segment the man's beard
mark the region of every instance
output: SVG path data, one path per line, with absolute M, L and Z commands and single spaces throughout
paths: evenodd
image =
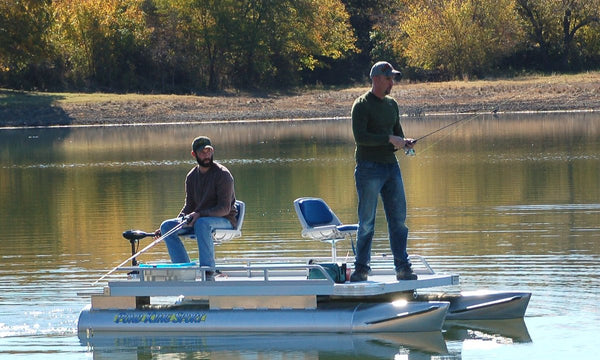
M 385 95 L 389 95 L 391 92 L 391 88 L 393 87 L 389 86 L 391 87 L 387 87 L 384 92 Z
M 202 161 L 200 159 L 196 158 L 199 165 L 200 166 L 204 168 L 208 168 L 212 166 L 213 164 L 213 157 L 209 158 L 211 159 L 206 159 Z

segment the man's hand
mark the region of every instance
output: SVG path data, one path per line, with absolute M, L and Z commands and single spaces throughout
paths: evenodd
M 404 138 L 399 136 L 389 135 L 389 142 L 393 145 L 396 150 L 403 148 L 412 149 L 413 147 L 416 142 L 416 140 L 409 138 Z
M 190 213 L 191 214 L 186 215 L 187 221 L 186 227 L 191 227 L 193 226 L 195 222 L 200 216 L 198 213 L 194 212 Z

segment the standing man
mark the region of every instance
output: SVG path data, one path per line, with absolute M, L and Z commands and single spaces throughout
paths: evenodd
M 178 235 L 194 233 L 198 244 L 199 254 L 199 266 L 215 267 L 213 236 L 211 232 L 215 229 L 231 229 L 235 227 L 237 210 L 235 203 L 234 178 L 226 167 L 213 161 L 214 149 L 209 138 L 204 136 L 200 136 L 193 140 L 191 154 L 196 160 L 198 165 L 191 169 L 185 179 L 185 203 L 178 217 L 192 215 L 188 226 L 164 239 L 170 256 L 173 263 L 189 263 L 190 259 L 181 240 Z M 180 223 L 181 219 L 170 219 L 163 222 L 155 233 L 155 237 L 166 233 Z
M 381 196 L 388 225 L 389 238 L 397 280 L 416 280 L 417 276 L 412 270 L 406 250 L 408 234 L 408 229 L 405 223 L 407 213 L 404 186 L 399 166 L 394 152 L 400 149 L 413 149 L 414 140 L 405 138 L 399 119 L 400 115 L 397 102 L 389 95 L 394 83 L 394 76 L 400 73 L 387 62 L 380 61 L 373 65 L 370 72 L 372 83 L 372 89 L 356 99 L 352 108 L 352 127 L 356 145 L 355 156 L 356 160 L 355 179 L 358 198 L 358 212 L 359 226 L 357 236 L 357 245 L 354 271 L 351 275 L 350 281 L 354 282 L 367 280 L 370 269 L 371 248 L 375 225 L 376 209 L 379 194 Z

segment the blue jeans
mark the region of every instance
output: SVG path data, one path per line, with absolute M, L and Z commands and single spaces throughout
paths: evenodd
M 410 265 L 406 249 L 407 245 L 408 229 L 405 224 L 407 213 L 404 187 L 399 165 L 395 163 L 387 164 L 368 161 L 362 161 L 357 163 L 355 170 L 355 179 L 358 197 L 358 212 L 359 226 L 357 236 L 357 243 L 355 265 L 356 269 L 370 270 L 369 265 L 371 257 L 371 249 L 375 226 L 376 211 L 379 194 L 381 196 L 388 225 L 390 246 L 394 259 L 395 270 L 400 270 Z
M 232 229 L 232 225 L 228 219 L 221 217 L 200 217 L 195 222 L 193 226 L 186 226 L 177 232 L 167 236 L 164 240 L 167 246 L 169 254 L 173 263 L 186 263 L 190 262 L 188 254 L 179 236 L 194 233 L 198 244 L 199 254 L 199 265 L 215 267 L 214 250 L 214 243 L 212 233 L 213 229 Z M 165 234 L 180 223 L 180 219 L 170 219 L 164 221 L 160 227 L 162 234 Z

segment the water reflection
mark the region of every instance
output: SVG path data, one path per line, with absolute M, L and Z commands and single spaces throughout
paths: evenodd
M 446 340 L 453 341 L 457 340 L 462 341 L 469 339 L 474 340 L 478 339 L 483 340 L 493 339 L 498 342 L 523 343 L 528 343 L 532 341 L 525 323 L 523 319 L 509 319 L 507 320 L 471 320 L 467 321 L 451 320 L 446 321 L 444 325 L 445 332 L 444 336 Z
M 82 345 L 93 351 L 95 359 L 113 358 L 145 358 L 148 354 L 195 355 L 210 358 L 238 358 L 259 357 L 276 358 L 331 359 L 343 357 L 349 359 L 429 359 L 433 358 L 462 359 L 462 343 L 468 341 L 471 345 L 477 342 L 484 344 L 505 344 L 530 343 L 531 339 L 523 319 L 510 320 L 478 321 L 448 321 L 444 328 L 444 332 L 412 333 L 338 334 L 250 334 L 230 333 L 203 335 L 184 333 L 165 334 L 133 333 L 105 333 L 79 334 L 79 339 Z M 446 342 L 451 343 L 451 348 L 447 347 Z
M 188 141 L 200 132 L 215 138 L 218 160 L 230 168 L 236 178 L 237 196 L 249 205 L 244 239 L 220 248 L 222 256 L 234 256 L 251 251 L 253 256 L 278 251 L 294 253 L 311 246 L 298 237 L 296 220 L 291 212 L 291 201 L 300 196 L 323 196 L 345 222 L 355 222 L 356 197 L 353 180 L 353 145 L 349 122 L 342 120 L 298 124 L 278 122 L 266 125 L 253 123 L 181 126 L 10 130 L 0 132 L 2 166 L 0 185 L 4 204 L 0 209 L 0 226 L 14 228 L 13 238 L 28 238 L 34 248 L 47 247 L 49 242 L 65 245 L 67 251 L 95 248 L 93 263 L 102 268 L 114 262 L 114 251 L 121 247 L 120 230 L 134 227 L 152 230 L 165 218 L 177 213 L 181 206 L 185 173 L 192 166 Z M 457 235 L 468 239 L 463 246 L 443 251 L 477 254 L 496 253 L 495 249 L 482 248 L 476 239 L 495 233 L 521 237 L 534 232 L 548 232 L 547 223 L 528 222 L 526 218 L 535 215 L 503 211 L 503 206 L 566 206 L 570 204 L 580 206 L 600 197 L 599 180 L 598 121 L 590 121 L 591 114 L 583 113 L 563 119 L 529 115 L 528 119 L 480 116 L 454 129 L 423 141 L 415 158 L 400 157 L 409 200 L 411 233 L 416 239 L 433 240 L 431 236 Z M 573 237 L 581 234 L 572 230 L 584 227 L 578 221 L 578 214 L 587 215 L 597 204 L 591 203 L 588 210 L 575 209 L 551 213 L 556 218 L 548 223 L 570 231 L 555 235 Z M 445 118 L 422 120 L 409 118 L 404 121 L 408 133 L 423 134 L 452 120 Z M 23 228 L 13 225 L 12 218 L 27 218 L 33 214 L 44 214 L 36 217 L 36 226 Z M 379 220 L 377 234 L 385 233 L 384 222 Z M 444 234 L 440 234 L 440 222 L 445 222 Z M 12 250 L 0 245 L 6 255 Z M 561 246 L 554 242 L 543 246 Z
M 222 358 L 232 359 L 254 357 L 281 358 L 324 359 L 344 357 L 346 359 L 396 359 L 428 359 L 433 355 L 448 354 L 445 341 L 440 331 L 430 333 L 380 334 L 349 335 L 345 334 L 248 334 L 230 333 L 206 335 L 174 334 L 164 335 L 142 334 L 95 334 L 90 337 L 80 336 L 81 345 L 87 346 L 93 351 L 95 359 L 128 357 L 141 359 L 151 353 L 179 355 L 190 354 L 213 359 Z
M 193 163 L 189 153 L 190 142 L 197 134 L 206 134 L 215 140 L 216 158 L 230 169 L 236 178 L 236 196 L 248 204 L 242 237 L 217 247 L 217 258 L 241 257 L 319 256 L 330 253 L 329 245 L 304 239 L 291 203 L 300 196 L 323 197 L 344 223 L 356 222 L 356 199 L 353 176 L 353 142 L 349 120 L 302 122 L 242 123 L 119 127 L 0 130 L 0 258 L 0 354 L 8 353 L 36 337 L 70 336 L 67 342 L 76 338 L 74 330 L 78 312 L 88 301 L 76 293 L 90 290 L 89 284 L 130 255 L 129 242 L 120 236 L 125 229 L 154 230 L 163 219 L 177 214 L 183 204 L 183 178 Z M 399 156 L 409 201 L 409 253 L 424 255 L 436 270 L 461 273 L 461 289 L 526 290 L 534 293 L 527 314 L 552 341 L 584 352 L 591 343 L 599 320 L 595 308 L 600 296 L 600 113 L 581 113 L 562 115 L 535 114 L 507 116 L 478 115 L 418 143 L 416 157 Z M 528 337 L 469 325 L 448 328 L 444 334 L 449 354 L 464 354 L 464 342 L 488 341 L 533 346 L 532 354 L 547 355 L 545 347 L 526 341 Z M 417 138 L 458 119 L 454 117 L 403 118 L 406 133 Z M 355 347 L 361 343 L 395 353 L 412 348 L 412 355 L 433 353 L 405 340 L 337 340 Z M 383 213 L 379 208 L 373 252 L 389 252 Z M 565 340 L 560 331 L 546 325 L 557 317 L 570 328 L 583 329 L 581 337 Z M 166 249 L 161 244 L 143 258 L 146 262 L 168 260 Z M 70 345 L 47 346 L 38 353 L 78 352 Z M 339 243 L 338 259 L 352 261 L 350 244 Z M 192 345 L 190 353 L 203 352 L 206 348 Z M 155 351 L 146 347 L 133 353 Z M 483 354 L 492 359 L 497 350 Z M 193 258 L 196 246 L 188 246 Z M 93 355 L 105 356 L 103 350 Z

